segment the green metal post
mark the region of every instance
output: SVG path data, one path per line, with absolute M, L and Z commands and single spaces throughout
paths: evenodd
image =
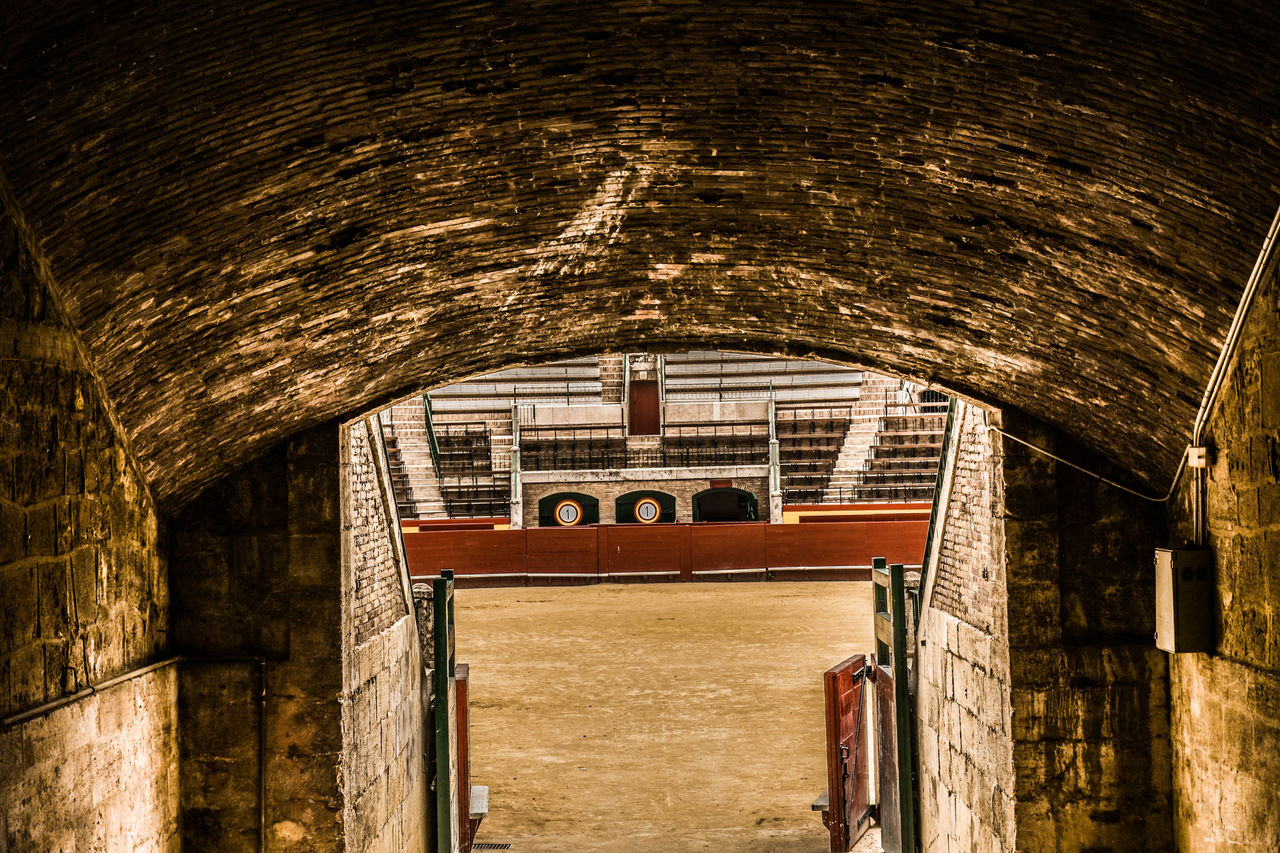
M 456 825 L 455 796 L 453 774 L 456 766 L 455 707 L 455 675 L 456 659 L 454 639 L 453 571 L 446 569 L 432 581 L 433 594 L 434 675 L 435 697 L 436 812 L 438 852 L 452 853 Z
M 908 681 L 909 676 L 907 656 L 904 567 L 901 563 L 889 566 L 890 573 L 893 633 L 893 656 L 899 800 L 900 808 L 902 851 L 915 851 L 915 806 L 913 790 L 914 765 L 913 732 Z

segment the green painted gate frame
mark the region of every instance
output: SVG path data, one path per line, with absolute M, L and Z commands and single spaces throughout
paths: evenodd
M 887 565 L 886 557 L 874 557 L 872 576 L 875 586 L 877 660 L 881 660 L 886 645 L 891 652 L 894 684 L 895 727 L 899 809 L 903 853 L 912 853 L 916 850 L 915 827 L 914 768 L 914 742 L 908 679 L 904 566 L 900 564 Z M 887 615 L 891 637 L 881 637 L 882 623 Z M 881 611 L 881 607 L 888 605 L 888 612 Z
M 454 583 L 452 570 L 444 569 L 439 578 L 432 579 L 433 597 L 433 617 L 435 710 L 436 802 L 437 850 L 441 853 L 451 853 L 454 849 L 453 800 L 454 795 L 452 769 L 457 742 L 454 733 L 454 708 L 451 703 L 456 675 L 456 653 L 454 639 Z

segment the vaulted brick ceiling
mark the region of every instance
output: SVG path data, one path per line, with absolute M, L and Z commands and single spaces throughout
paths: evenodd
M 787 3 L 351 3 L 199 4 L 9 0 L 1 13 L 0 167 L 14 188 L 160 497 L 172 504 L 294 430 L 416 388 L 511 364 L 598 350 L 706 346 L 813 355 L 887 370 L 1021 408 L 1067 429 L 1155 486 L 1171 476 L 1240 292 L 1280 197 L 1280 3 L 1045 3 L 1040 0 Z

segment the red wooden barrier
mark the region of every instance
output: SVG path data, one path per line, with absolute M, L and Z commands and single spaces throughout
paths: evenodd
M 511 520 L 507 517 L 471 517 L 473 518 L 443 519 L 401 519 L 400 525 L 404 531 L 417 530 L 468 529 L 492 529 L 498 525 L 508 525 Z
M 766 538 L 768 566 L 774 569 L 797 567 L 870 567 L 873 556 L 885 556 L 890 561 L 912 566 L 920 566 L 928 523 L 926 519 L 918 521 L 879 521 L 852 523 L 840 522 L 787 525 L 769 525 Z
M 599 527 L 600 576 L 677 577 L 684 580 L 692 580 L 690 557 L 690 524 L 664 524 L 660 525 L 611 525 Z
M 441 569 L 452 568 L 459 574 L 507 574 L 521 576 L 526 574 L 526 539 L 524 530 L 450 530 L 429 532 L 403 532 L 406 553 L 411 575 L 438 575 Z
M 740 572 L 778 571 L 782 577 L 834 578 L 863 577 L 875 555 L 916 568 L 922 561 L 928 519 L 901 521 L 871 521 L 787 524 L 756 523 L 621 525 L 505 530 L 441 529 L 403 532 L 411 576 L 435 576 L 444 568 L 453 568 L 459 581 L 490 578 L 499 582 L 587 582 L 607 578 L 691 580 L 697 575 L 708 578 Z
M 794 504 L 786 506 L 786 512 L 800 514 L 799 523 L 820 523 L 828 521 L 914 520 L 922 516 L 928 518 L 933 504 L 928 501 L 904 502 L 893 502 L 879 501 L 836 504 Z
M 584 577 L 596 578 L 598 574 L 598 528 L 594 526 L 567 528 L 531 528 L 524 531 L 526 535 L 526 568 L 529 575 Z
M 768 567 L 766 556 L 766 540 L 768 523 L 733 523 L 729 524 L 695 524 L 691 530 L 691 565 L 694 574 L 714 574 L 753 569 L 762 570 Z

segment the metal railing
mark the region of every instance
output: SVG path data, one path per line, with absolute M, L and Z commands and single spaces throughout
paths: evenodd
M 500 516 L 508 514 L 510 505 L 509 482 L 505 477 L 499 479 L 489 475 L 449 475 L 441 479 L 440 489 L 449 517 L 477 517 Z
M 906 502 L 915 502 L 932 499 L 935 488 L 933 484 L 904 486 L 860 485 L 819 486 L 784 486 L 783 493 L 785 503 L 843 504 L 872 500 L 891 503 Z
M 769 435 L 769 424 L 763 420 L 756 422 L 741 422 L 728 424 L 703 422 L 668 424 L 664 425 L 663 439 L 702 438 L 718 439 L 733 438 L 767 439 Z
M 935 477 L 934 492 L 922 561 L 922 574 L 926 571 L 930 563 L 936 532 L 942 520 L 938 516 L 939 503 L 937 496 L 942 493 L 951 444 L 959 439 L 953 434 L 959 431 L 960 425 L 956 418 L 957 406 L 956 400 L 952 398 L 948 402 L 946 426 L 944 428 L 940 458 Z M 921 588 L 925 585 L 926 579 L 922 577 Z M 920 614 L 917 610 L 916 617 L 918 622 Z
M 519 441 L 522 445 L 533 442 L 573 442 L 611 440 L 625 440 L 626 436 L 625 427 L 619 424 L 600 424 L 598 425 L 564 426 L 525 426 L 521 428 Z
M 425 426 L 427 433 L 430 453 L 435 474 L 439 476 L 441 472 L 440 451 L 433 422 L 433 418 L 430 394 L 425 392 L 422 396 Z
M 629 450 L 625 448 L 589 450 L 540 450 L 529 447 L 521 449 L 521 469 L 526 473 L 534 471 L 597 470 L 612 470 L 657 467 L 666 468 L 681 467 L 766 466 L 769 460 L 767 445 L 756 448 L 646 448 Z

